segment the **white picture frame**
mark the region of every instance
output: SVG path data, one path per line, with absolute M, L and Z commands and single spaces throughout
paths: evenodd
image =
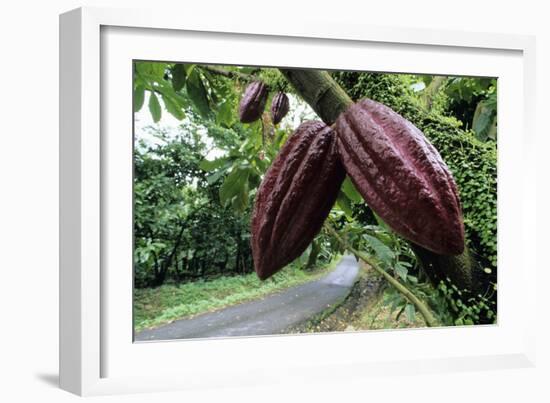
M 126 10 L 81 7 L 60 16 L 60 386 L 78 395 L 89 395 L 298 382 L 372 375 L 524 367 L 533 366 L 535 329 L 534 315 L 535 285 L 525 279 L 536 277 L 536 264 L 533 254 L 528 253 L 535 231 L 534 191 L 536 178 L 533 121 L 535 81 L 534 39 L 528 36 L 425 30 L 318 22 L 304 18 L 299 25 L 283 27 L 275 21 L 213 18 L 203 19 L 150 10 Z M 382 71 L 499 76 L 499 313 L 499 320 L 496 326 L 485 326 L 339 334 L 278 336 L 149 343 L 133 343 L 131 337 L 131 285 L 128 269 L 131 226 L 127 226 L 131 165 L 131 130 L 126 137 L 112 134 L 126 132 L 131 119 L 131 69 L 127 62 L 136 59 L 190 61 L 199 62 L 297 66 Z M 330 50 L 333 59 L 320 59 L 318 50 Z M 172 45 L 186 42 L 186 54 Z M 501 213 L 512 209 L 520 213 L 513 216 Z M 337 353 L 337 346 L 349 352 L 343 356 Z M 116 263 L 120 270 L 108 270 Z M 367 64 L 362 55 L 371 55 Z M 285 55 L 275 52 L 286 48 Z

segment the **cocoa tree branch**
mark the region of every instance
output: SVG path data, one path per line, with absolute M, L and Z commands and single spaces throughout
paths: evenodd
M 328 72 L 319 70 L 283 69 L 279 69 L 284 76 L 289 81 L 296 91 L 313 109 L 322 120 L 328 125 L 332 125 L 336 119 L 353 101 Z
M 332 234 L 335 238 L 343 247 L 357 256 L 385 278 L 385 280 L 389 283 L 411 303 L 413 304 L 423 317 L 425 322 L 428 327 L 433 327 L 438 325 L 435 318 L 426 304 L 422 301 L 410 290 L 403 284 L 396 279 L 379 266 L 376 261 L 366 254 L 354 248 L 344 239 L 337 232 L 330 224 L 326 223 L 324 225 L 328 232 Z

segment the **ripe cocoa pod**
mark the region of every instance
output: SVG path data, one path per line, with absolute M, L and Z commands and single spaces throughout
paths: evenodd
M 309 121 L 300 125 L 287 141 L 266 173 L 257 192 L 251 223 L 251 243 L 255 269 L 260 279 L 266 279 L 302 254 L 320 230 L 336 199 L 341 185 L 345 177 L 345 172 L 339 160 L 336 148 L 335 132 L 322 122 Z
M 464 227 L 457 188 L 451 173 L 438 152 L 428 141 L 420 130 L 410 122 L 385 105 L 369 99 L 364 99 L 350 107 L 339 116 L 336 122 L 338 152 L 348 174 L 367 204 L 396 232 L 405 238 L 433 252 L 444 255 L 458 255 L 464 251 Z
M 250 123 L 259 119 L 264 111 L 268 95 L 268 88 L 262 81 L 254 81 L 247 86 L 245 90 L 239 106 L 239 115 L 241 123 Z
M 279 123 L 289 111 L 289 100 L 287 95 L 282 92 L 278 92 L 272 99 L 271 109 L 271 113 L 272 121 L 274 125 Z

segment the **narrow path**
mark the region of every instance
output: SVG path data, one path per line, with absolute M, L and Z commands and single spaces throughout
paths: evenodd
M 182 319 L 157 328 L 143 331 L 135 335 L 135 341 L 169 340 L 175 339 L 263 335 L 284 333 L 285 329 L 298 324 L 323 311 L 346 296 L 354 283 L 360 266 L 352 255 L 345 255 L 335 269 L 321 279 L 290 288 L 286 290 L 266 297 L 262 299 L 240 304 L 213 312 L 200 315 L 190 319 Z

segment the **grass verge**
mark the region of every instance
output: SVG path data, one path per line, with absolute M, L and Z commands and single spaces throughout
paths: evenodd
M 353 324 L 355 330 L 374 330 L 387 329 L 410 328 L 420 328 L 427 326 L 421 314 L 416 311 L 413 322 L 402 311 L 396 310 L 392 311 L 390 305 L 386 301 L 386 289 L 380 295 L 377 300 L 372 303 L 366 310 L 362 312 L 359 318 Z
M 359 262 L 361 269 L 358 277 L 350 292 L 346 297 L 323 312 L 311 318 L 306 322 L 290 329 L 290 333 L 312 333 L 342 331 L 354 331 L 388 329 L 407 328 L 418 328 L 426 326 L 423 317 L 416 311 L 414 320 L 410 321 L 405 313 L 398 310 L 391 311 L 391 305 L 388 301 L 389 289 L 387 284 L 383 277 L 363 262 Z
M 293 265 L 288 266 L 266 281 L 260 281 L 254 272 L 243 276 L 222 277 L 209 281 L 199 281 L 178 285 L 165 285 L 152 289 L 134 289 L 134 327 L 136 332 L 161 325 L 179 319 L 190 317 L 240 303 L 261 298 L 273 293 L 320 278 L 335 267 L 341 257 L 337 256 L 333 261 L 326 265 L 309 271 L 305 271 Z

